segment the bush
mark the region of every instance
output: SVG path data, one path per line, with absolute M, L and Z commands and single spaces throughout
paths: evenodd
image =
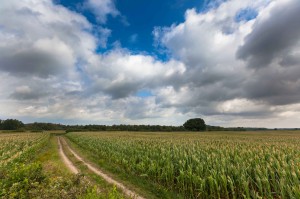
M 203 119 L 199 118 L 193 118 L 195 119 L 190 119 L 186 121 L 183 125 L 186 130 L 193 131 L 205 131 L 206 129 L 206 125 Z

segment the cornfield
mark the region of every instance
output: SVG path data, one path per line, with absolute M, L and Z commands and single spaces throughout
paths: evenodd
M 0 135 L 0 168 L 2 168 L 21 161 L 25 161 L 30 158 L 28 157 L 34 156 L 35 152 L 43 146 L 44 146 L 47 141 L 48 141 L 49 135 L 50 134 L 44 133 L 3 133 L 1 134 Z
M 147 133 L 115 132 L 76 132 L 67 134 L 68 138 L 80 147 L 90 152 L 99 162 L 103 161 L 113 165 L 119 165 L 125 173 L 142 178 L 146 178 L 149 183 L 158 184 L 168 190 L 179 194 L 185 198 L 300 198 L 300 132 L 277 132 L 276 131 L 260 133 L 255 132 L 239 133 L 228 132 L 224 133 L 209 132 L 203 133 Z

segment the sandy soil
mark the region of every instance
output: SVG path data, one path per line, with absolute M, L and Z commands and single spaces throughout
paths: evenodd
M 79 171 L 68 158 L 65 154 L 62 148 L 61 140 L 59 136 L 58 138 L 59 150 L 60 155 L 63 160 L 63 161 L 65 164 L 69 169 L 72 173 L 77 174 L 79 173 Z
M 127 188 L 121 183 L 115 180 L 106 174 L 101 170 L 100 169 L 93 166 L 87 162 L 81 157 L 73 150 L 72 150 L 64 139 L 65 138 L 61 138 L 61 141 L 59 138 L 59 142 L 62 141 L 64 145 L 64 147 L 65 145 L 75 157 L 77 159 L 87 166 L 89 170 L 90 170 L 96 174 L 100 176 L 109 183 L 112 184 L 113 184 L 120 189 L 128 196 L 135 199 L 146 199 L 140 196 L 136 193 L 132 191 Z M 62 144 L 60 143 L 59 143 L 60 145 Z

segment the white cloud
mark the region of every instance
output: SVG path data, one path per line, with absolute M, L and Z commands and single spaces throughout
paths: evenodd
M 255 113 L 264 111 L 268 111 L 268 109 L 266 105 L 262 103 L 256 102 L 251 101 L 247 99 L 238 99 L 238 98 L 236 99 L 228 100 L 221 103 L 217 106 L 217 110 L 222 113 L 226 114 L 230 114 L 249 113 Z
M 128 51 L 121 48 L 117 48 L 108 53 L 101 55 L 94 53 L 98 45 L 105 47 L 107 38 L 111 32 L 107 29 L 101 28 L 99 34 L 95 34 L 94 27 L 81 15 L 49 1 L 25 0 L 21 2 L 15 1 L 5 1 L 0 7 L 0 29 L 0 68 L 2 72 L 1 77 L 6 82 L 5 86 L 1 86 L 1 117 L 60 118 L 64 120 L 93 121 L 119 121 L 120 117 L 137 120 L 139 116 L 143 120 L 148 117 L 155 121 L 160 120 L 155 118 L 168 117 L 170 110 L 160 109 L 154 98 L 145 99 L 135 96 L 136 92 L 144 88 L 152 89 L 164 85 L 171 84 L 172 79 L 183 74 L 186 67 L 180 62 L 173 60 L 166 62 L 157 61 L 152 56 L 137 54 L 132 54 Z M 116 98 L 112 101 L 111 97 Z M 140 109 L 136 110 L 138 105 Z
M 111 50 L 102 54 L 95 53 L 99 46 L 105 48 L 111 30 L 101 27 L 96 28 L 82 15 L 59 5 L 54 4 L 49 0 L 9 0 L 0 3 L 0 78 L 6 83 L 0 86 L 0 117 L 16 117 L 60 119 L 64 121 L 75 121 L 79 123 L 119 123 L 168 124 L 179 125 L 190 117 L 201 116 L 211 124 L 220 124 L 226 126 L 286 126 L 299 123 L 300 75 L 298 55 L 300 51 L 299 39 L 295 37 L 295 44 L 287 46 L 285 50 L 272 60 L 270 66 L 257 70 L 248 66 L 247 60 L 237 59 L 237 52 L 240 46 L 246 45 L 249 37 L 262 21 L 267 21 L 273 17 L 274 9 L 280 9 L 280 5 L 289 5 L 297 0 L 278 0 L 274 1 L 262 0 L 250 1 L 230 0 L 203 12 L 198 12 L 194 9 L 187 10 L 184 22 L 167 27 L 157 27 L 153 31 L 157 44 L 169 52 L 171 59 L 167 61 L 161 61 L 147 54 L 135 54 L 117 45 Z M 120 14 L 111 0 L 101 1 L 88 0 L 87 4 L 97 17 L 99 23 L 105 23 L 108 15 L 116 16 Z M 250 7 L 258 12 L 257 19 L 236 21 L 235 16 L 239 11 Z M 138 91 L 148 90 L 152 95 L 145 98 L 137 96 Z M 293 117 L 292 122 L 288 122 L 288 117 Z
M 96 17 L 98 22 L 102 23 L 106 23 L 107 17 L 107 15 L 111 15 L 115 17 L 115 16 L 120 15 L 119 11 L 116 8 L 113 0 L 87 0 L 86 4 L 89 9 L 93 12 Z
M 113 98 L 122 98 L 131 95 L 144 88 L 149 88 L 151 89 L 166 84 L 170 84 L 171 79 L 177 76 L 181 76 L 185 71 L 185 66 L 180 62 L 173 60 L 166 62 L 161 62 L 156 60 L 150 56 L 138 54 L 134 55 L 125 50 L 120 49 L 116 49 L 102 56 L 97 56 L 92 59 L 90 67 L 86 69 L 88 74 L 95 82 L 91 92 L 102 91 L 113 96 Z
M 11 1 L 5 1 L 0 7 L 0 11 L 1 15 L 0 19 L 1 29 L 0 39 L 1 43 L 0 50 L 0 68 L 13 75 L 34 74 L 38 76 L 46 78 L 50 75 L 56 75 L 64 71 L 68 73 L 73 72 L 75 63 L 80 60 L 85 59 L 92 53 L 97 46 L 97 39 L 92 36 L 88 31 L 92 31 L 92 26 L 84 17 L 61 6 L 55 5 L 50 1 L 46 0 L 41 1 L 37 0 L 29 0 L 19 1 L 13 0 Z
M 163 92 L 160 96 L 163 103 L 169 106 L 176 106 L 183 111 L 197 114 L 214 115 L 233 116 L 231 123 L 240 117 L 248 118 L 257 117 L 271 117 L 266 125 L 280 115 L 282 110 L 273 108 L 285 104 L 292 104 L 300 101 L 299 90 L 297 83 L 300 78 L 293 76 L 300 73 L 297 67 L 300 63 L 294 58 L 299 50 L 299 37 L 281 37 L 280 42 L 287 48 L 290 56 L 284 54 L 275 54 L 280 58 L 283 55 L 282 59 L 274 59 L 268 68 L 258 71 L 250 69 L 247 63 L 237 58 L 237 53 L 240 47 L 245 44 L 256 29 L 260 28 L 260 24 L 264 23 L 265 30 L 258 35 L 257 39 L 248 43 L 266 48 L 265 53 L 271 52 L 259 41 L 260 35 L 265 34 L 267 39 L 268 34 L 282 35 L 290 31 L 279 27 L 283 24 L 290 29 L 298 29 L 289 25 L 290 20 L 286 20 L 293 16 L 293 24 L 298 22 L 295 15 L 299 15 L 298 2 L 294 0 L 283 0 L 269 1 L 265 0 L 249 1 L 230 0 L 222 3 L 205 12 L 200 13 L 193 9 L 187 10 L 184 23 L 174 24 L 170 27 L 156 27 L 153 32 L 156 44 L 164 47 L 175 57 L 183 62 L 186 66 L 185 81 L 182 80 L 181 89 L 166 89 L 173 92 Z M 249 20 L 236 21 L 235 16 L 240 10 L 250 8 L 258 12 L 257 18 Z M 267 32 L 279 12 L 283 16 L 275 26 L 280 31 Z M 283 64 L 293 67 L 284 68 L 279 65 L 280 60 Z M 288 41 L 292 39 L 298 41 L 292 45 Z M 278 40 L 274 39 L 269 46 L 275 45 Z M 250 121 L 255 125 L 254 119 Z M 254 53 L 260 50 L 256 49 Z

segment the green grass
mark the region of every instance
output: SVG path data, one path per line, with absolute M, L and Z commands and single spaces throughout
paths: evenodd
M 70 175 L 71 173 L 68 169 L 63 163 L 59 154 L 57 140 L 56 136 L 51 135 L 50 139 L 48 143 L 43 149 L 40 154 L 39 153 L 36 157 L 36 161 L 41 162 L 45 171 L 45 172 L 49 173 L 53 176 L 57 176 Z

